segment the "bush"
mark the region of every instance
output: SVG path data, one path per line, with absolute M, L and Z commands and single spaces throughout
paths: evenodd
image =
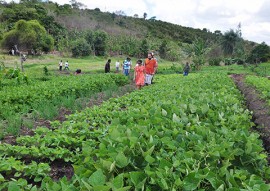
M 216 58 L 210 58 L 209 61 L 209 65 L 212 66 L 219 66 L 221 61 L 222 61 L 222 58 L 218 58 L 220 57 Z
M 90 46 L 86 41 L 85 39 L 81 38 L 77 40 L 72 43 L 72 47 L 71 52 L 72 50 L 72 55 L 73 57 L 86 56 L 90 55 L 91 51 L 91 47 Z

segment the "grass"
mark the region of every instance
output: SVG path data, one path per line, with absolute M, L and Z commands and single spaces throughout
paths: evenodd
M 111 72 L 115 72 L 115 63 L 118 59 L 121 63 L 125 60 L 126 56 L 110 57 L 99 57 L 91 56 L 80 58 L 62 57 L 55 55 L 43 55 L 45 56 L 28 57 L 26 62 L 24 62 L 24 69 L 26 74 L 30 77 L 35 77 L 39 76 L 39 77 L 44 75 L 44 67 L 46 66 L 50 75 L 73 74 L 79 67 L 82 71 L 82 73 L 104 73 L 104 67 L 106 62 L 109 58 L 112 60 L 111 65 Z M 3 59 L 4 65 L 8 68 L 20 68 L 19 57 L 17 56 L 4 55 L 0 55 Z M 70 71 L 64 71 L 60 72 L 59 70 L 58 64 L 61 59 L 63 62 L 68 61 L 69 65 Z M 161 60 L 159 62 L 159 68 L 163 68 L 170 67 L 173 63 L 169 61 Z M 138 58 L 132 58 L 133 67 L 135 67 L 136 62 Z

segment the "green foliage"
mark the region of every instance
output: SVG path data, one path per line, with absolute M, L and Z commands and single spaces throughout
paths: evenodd
M 218 57 L 216 58 L 209 58 L 209 65 L 212 66 L 219 66 L 221 61 L 222 61 L 222 58 Z
M 43 69 L 44 75 L 47 76 L 49 75 L 49 71 L 46 65 L 45 67 L 44 65 Z
M 268 78 L 255 76 L 251 75 L 247 75 L 249 76 L 246 76 L 245 81 L 249 84 L 256 88 L 260 93 L 262 98 L 267 101 L 270 106 L 270 93 L 269 95 L 270 89 L 270 80 Z
M 24 190 L 33 187 L 33 183 L 17 179 L 32 176 L 40 186 L 40 190 L 181 190 L 252 190 L 269 191 L 270 185 L 264 181 L 269 179 L 270 172 L 265 154 L 258 134 L 250 130 L 252 124 L 250 121 L 251 113 L 243 107 L 243 98 L 226 73 L 202 74 L 193 74 L 186 78 L 175 75 L 157 76 L 155 85 L 134 92 L 119 98 L 111 99 L 98 107 L 93 107 L 69 116 L 67 121 L 63 123 L 56 121 L 51 124 L 53 129 L 43 128 L 37 128 L 33 136 L 20 136 L 16 141 L 17 145 L 0 144 L 0 182 L 0 188 L 5 190 L 11 187 Z M 56 182 L 48 176 L 48 164 L 22 163 L 25 156 L 31 157 L 37 161 L 48 161 L 59 160 L 73 163 L 74 175 L 70 180 L 63 178 Z M 7 179 L 4 173 L 13 171 L 17 178 Z
M 146 58 L 149 50 L 149 46 L 147 40 L 148 39 L 143 39 L 142 41 L 139 50 L 140 48 L 140 55 L 144 57 L 142 58 Z
M 192 58 L 193 63 L 194 61 L 195 69 L 198 70 L 202 67 L 201 66 L 205 64 L 206 60 L 206 56 L 209 50 L 210 50 L 207 46 L 205 42 L 201 39 L 197 39 L 192 43 L 194 44 L 187 44 L 184 48 L 185 53 L 189 56 L 188 57 Z
M 266 62 L 270 57 L 270 50 L 269 46 L 265 43 L 264 42 L 260 44 L 255 47 L 254 48 L 251 52 L 248 58 L 248 61 L 251 63 Z
M 91 51 L 91 47 L 90 46 L 85 39 L 81 38 L 79 39 L 75 40 L 77 41 L 72 42 L 72 49 L 71 47 L 72 55 L 73 57 L 86 56 L 90 55 Z
M 94 52 L 96 56 L 105 56 L 106 52 L 108 38 L 108 34 L 106 32 L 102 31 L 96 31 L 94 35 L 94 44 L 93 42 L 94 48 Z
M 32 49 L 37 50 L 41 50 L 47 52 L 53 48 L 53 40 L 51 36 L 47 34 L 45 28 L 42 26 L 40 24 L 37 20 L 31 20 L 29 21 L 21 20 L 17 22 L 16 21 L 15 28 L 8 32 L 4 34 L 4 37 L 2 42 L 2 46 L 5 48 L 9 49 L 15 45 L 18 45 L 19 49 L 22 50 L 30 50 Z
M 239 34 L 232 29 L 228 30 L 230 31 L 225 32 L 225 33 L 222 40 L 222 48 L 224 52 L 225 55 L 232 55 L 234 51 L 235 46 L 240 37 L 239 38 Z

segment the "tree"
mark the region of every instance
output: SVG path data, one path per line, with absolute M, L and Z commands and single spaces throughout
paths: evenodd
M 207 47 L 205 41 L 199 38 L 197 40 L 196 38 L 192 44 L 187 44 L 184 48 L 184 50 L 188 57 L 192 58 L 193 61 L 195 65 L 195 69 L 198 70 L 202 67 L 201 66 L 205 64 L 206 59 L 206 55 L 210 49 L 208 48 Z
M 84 7 L 86 7 L 83 3 L 79 2 L 76 0 L 70 0 L 70 5 L 71 3 L 72 8 L 76 9 L 80 9 Z
M 83 56 L 87 56 L 90 55 L 91 49 L 90 45 L 87 42 L 84 38 L 81 38 L 77 40 L 72 43 L 72 47 L 71 52 L 72 50 L 72 55 L 75 57 Z
M 134 18 L 138 18 L 140 16 L 138 14 L 134 14 Z
M 149 47 L 148 43 L 146 39 L 143 39 L 143 40 L 139 49 L 140 49 L 140 55 L 143 55 L 144 58 L 146 58 L 148 53 Z
M 143 15 L 144 20 L 146 20 L 147 16 L 147 15 L 146 11 Z
M 20 50 L 24 50 L 31 51 L 32 49 L 36 51 L 39 50 L 47 52 L 53 49 L 54 42 L 53 38 L 49 35 L 47 33 L 44 27 L 36 20 L 24 21 L 26 20 L 19 20 L 15 25 L 14 29 L 8 32 L 4 33 L 3 39 L 2 42 L 2 47 L 9 49 L 15 45 L 19 45 L 18 46 Z
M 94 44 L 93 49 L 96 56 L 104 56 L 106 54 L 107 42 L 108 38 L 108 34 L 106 32 L 102 31 L 96 31 L 94 34 Z
M 270 49 L 268 45 L 264 42 L 262 42 L 262 43 L 256 46 L 251 52 L 248 59 L 249 61 L 249 62 L 253 63 L 264 62 L 268 61 L 268 60 L 270 57 Z
M 236 43 L 239 39 L 240 38 L 238 33 L 236 32 L 232 29 L 228 30 L 230 31 L 225 32 L 225 34 L 224 35 L 221 43 L 223 51 L 226 56 L 231 55 L 233 54 Z

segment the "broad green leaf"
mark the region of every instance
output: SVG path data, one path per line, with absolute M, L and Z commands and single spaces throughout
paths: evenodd
M 145 158 L 146 161 L 151 164 L 156 161 L 155 160 L 155 159 L 149 155 L 148 154 Z
M 198 178 L 196 178 L 196 174 L 197 173 L 193 172 L 189 174 L 187 174 L 189 175 L 185 177 L 183 181 L 183 186 L 184 190 L 190 191 L 195 190 L 197 189 L 199 184 L 200 184 L 201 180 Z
M 8 191 L 21 191 L 20 187 L 18 186 L 16 182 L 9 182 L 8 189 Z
M 103 173 L 101 169 L 99 169 L 91 175 L 89 179 L 89 183 L 93 186 L 100 186 L 104 185 L 106 181 L 106 177 Z
M 136 189 L 140 189 L 143 188 L 146 180 L 146 174 L 145 174 L 142 172 L 131 172 L 129 173 L 130 175 L 131 180 L 134 185 Z
M 6 181 L 5 180 L 1 173 L 0 174 L 0 182 Z
M 112 182 L 113 184 L 113 188 L 116 189 L 122 188 L 124 185 L 123 178 L 123 174 L 119 174 L 118 176 L 114 178 Z
M 116 165 L 121 168 L 126 167 L 129 163 L 128 158 L 122 153 L 118 153 L 118 155 L 116 157 Z

